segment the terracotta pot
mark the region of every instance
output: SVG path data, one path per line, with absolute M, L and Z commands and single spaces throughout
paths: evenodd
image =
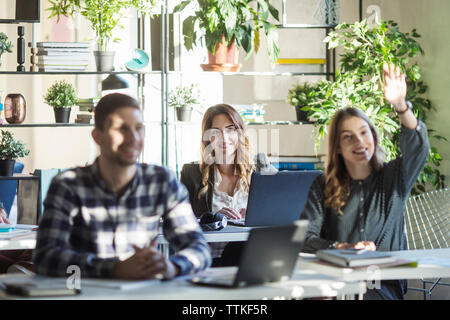
M 5 99 L 4 105 L 5 117 L 6 121 L 11 124 L 15 123 L 18 124 L 22 123 L 25 119 L 26 113 L 26 103 L 25 99 L 22 94 L 8 94 Z
M 208 64 L 202 64 L 201 66 L 204 71 L 219 71 L 223 72 L 232 71 L 236 72 L 240 70 L 241 64 L 238 63 L 239 55 L 238 49 L 234 37 L 231 42 L 230 45 L 226 46 L 225 36 L 222 36 L 222 41 L 216 44 L 215 52 L 214 56 L 209 50 L 208 53 Z

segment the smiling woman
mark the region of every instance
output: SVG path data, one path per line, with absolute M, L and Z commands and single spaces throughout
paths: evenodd
M 406 86 L 405 77 L 398 68 L 391 65 L 384 67 L 385 73 L 384 95 L 399 117 L 402 128 L 400 139 L 401 156 L 384 164 L 384 155 L 379 143 L 377 131 L 364 112 L 355 108 L 340 109 L 334 116 L 330 127 L 328 163 L 325 175 L 319 176 L 312 184 L 304 210 L 301 217 L 310 220 L 306 237 L 304 251 L 311 252 L 330 248 L 345 249 L 349 248 L 385 251 L 406 250 L 406 237 L 404 233 L 404 210 L 409 193 L 425 163 L 429 150 L 427 130 L 423 122 L 417 120 L 406 101 Z M 363 299 L 403 299 L 407 281 L 381 281 L 381 288 L 368 290 Z

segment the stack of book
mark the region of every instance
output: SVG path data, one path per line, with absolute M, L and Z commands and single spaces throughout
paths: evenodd
M 88 98 L 86 99 L 79 99 L 77 100 L 77 104 L 79 107 L 79 111 L 92 112 L 94 111 L 94 108 L 100 99 L 101 98 Z
M 233 105 L 234 108 L 238 111 L 242 118 L 244 122 L 249 123 L 264 122 L 264 117 L 265 111 L 264 109 L 265 105 L 263 104 L 259 104 L 253 103 L 255 104 L 243 105 Z
M 273 166 L 279 170 L 323 170 L 324 163 L 321 159 L 321 155 L 317 156 L 279 156 L 277 157 L 269 156 L 269 160 Z
M 77 113 L 77 118 L 75 119 L 75 123 L 83 123 L 88 124 L 93 122 L 93 118 L 92 114 L 88 113 L 79 113 L 78 115 Z
M 324 72 L 326 63 L 326 59 L 316 58 L 279 58 L 276 62 L 272 69 L 276 72 L 284 72 L 305 73 L 320 73 Z
M 89 43 L 81 42 L 37 42 L 38 52 L 38 65 L 39 71 L 48 72 L 52 71 L 55 72 L 66 72 L 85 71 L 88 66 L 90 57 L 89 50 Z

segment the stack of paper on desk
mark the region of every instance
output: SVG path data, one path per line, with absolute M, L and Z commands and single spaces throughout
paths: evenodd
M 124 290 L 130 290 L 150 286 L 155 284 L 160 283 L 160 280 L 151 280 L 131 281 L 127 280 L 105 279 L 98 279 L 91 278 L 87 279 L 81 279 L 81 287 L 85 286 L 88 287 L 94 287 L 111 289 Z

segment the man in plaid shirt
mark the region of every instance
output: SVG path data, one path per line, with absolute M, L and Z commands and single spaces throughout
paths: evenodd
M 95 127 L 91 134 L 100 148 L 100 155 L 91 166 L 79 167 L 63 172 L 53 179 L 44 203 L 44 214 L 40 222 L 34 259 L 35 270 L 38 274 L 50 276 L 67 276 L 67 268 L 71 265 L 79 266 L 82 276 L 127 279 L 165 278 L 170 279 L 176 276 L 196 272 L 207 268 L 211 262 L 210 250 L 192 211 L 187 191 L 172 172 L 164 167 L 135 163 L 142 150 L 144 141 L 144 128 L 141 110 L 137 101 L 129 96 L 115 93 L 102 97 L 95 109 Z M 161 217 L 163 221 L 162 228 L 165 237 L 177 252 L 167 260 L 155 246 L 157 241 L 153 240 L 157 235 Z

